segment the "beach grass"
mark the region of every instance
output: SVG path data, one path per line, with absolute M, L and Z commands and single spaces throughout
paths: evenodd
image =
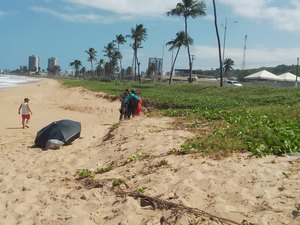
M 175 83 L 171 85 L 164 83 L 144 83 L 140 84 L 132 81 L 124 82 L 120 81 L 102 82 L 90 80 L 76 79 L 60 79 L 61 83 L 68 87 L 82 87 L 97 92 L 104 92 L 116 98 L 127 88 L 129 89 L 133 88 L 139 91 L 143 97 L 143 103 L 145 107 L 153 109 L 156 113 L 161 115 L 175 117 L 177 122 L 176 125 L 192 130 L 195 134 L 194 138 L 186 141 L 179 149 L 171 151 L 175 154 L 199 153 L 217 155 L 227 155 L 233 152 L 244 152 L 249 151 L 255 156 L 260 157 L 273 154 L 278 155 L 300 151 L 300 89 L 290 88 L 258 87 L 251 86 L 239 87 L 220 87 L 206 83 L 195 83 L 191 84 Z

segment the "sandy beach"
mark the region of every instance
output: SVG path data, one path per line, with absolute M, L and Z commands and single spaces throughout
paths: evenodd
M 296 157 L 279 157 L 271 156 L 259 159 L 250 157 L 245 153 L 218 160 L 191 155 L 180 155 L 168 154 L 172 148 L 178 148 L 187 138 L 194 137 L 190 131 L 177 128 L 172 124 L 173 119 L 164 117 L 157 118 L 142 116 L 118 123 L 119 111 L 119 101 L 107 101 L 101 93 L 96 93 L 79 88 L 64 88 L 56 80 L 42 79 L 37 82 L 18 87 L 0 90 L 1 103 L 0 134 L 0 225 L 157 225 L 180 224 L 185 225 L 194 224 L 215 225 L 219 224 L 300 225 L 300 159 Z M 35 137 L 38 131 L 50 123 L 62 119 L 80 120 L 82 126 L 81 137 L 68 146 L 63 146 L 57 150 L 43 150 L 33 147 Z M 83 180 L 76 179 L 75 173 L 83 169 L 96 170 L 111 164 L 113 169 L 105 173 L 96 175 L 93 183 L 88 183 Z M 21 119 L 17 109 L 26 96 L 30 99 L 29 103 L 33 113 L 28 129 L 22 129 Z M 120 179 L 124 183 L 117 187 L 113 187 L 113 182 Z M 135 190 L 140 190 L 140 195 L 136 194 Z

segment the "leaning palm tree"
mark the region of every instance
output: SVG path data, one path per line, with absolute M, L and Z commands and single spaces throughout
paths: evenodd
M 140 25 L 136 25 L 136 27 L 131 29 L 131 34 L 126 36 L 126 37 L 130 37 L 133 41 L 133 44 L 131 44 L 132 49 L 133 47 L 134 54 L 133 58 L 134 70 L 134 77 L 136 80 L 136 75 L 137 75 L 136 71 L 137 69 L 137 65 L 139 65 L 138 56 L 137 57 L 138 49 L 143 47 L 142 46 L 141 43 L 147 39 L 147 30 L 148 29 L 144 28 L 143 24 L 138 24 Z M 141 78 L 139 73 L 138 75 L 139 79 L 139 82 L 141 82 Z
M 234 62 L 231 58 L 227 58 L 224 60 L 224 64 L 223 66 L 224 70 L 224 74 L 228 75 L 228 72 L 232 70 L 233 70 Z
M 117 35 L 116 36 L 116 40 L 113 41 L 116 42 L 117 42 L 118 46 L 118 50 L 121 55 L 120 50 L 120 44 L 124 44 L 126 41 L 125 37 L 121 34 Z M 121 56 L 119 61 L 120 69 L 120 75 L 122 72 L 122 58 Z
M 220 85 L 222 88 L 223 84 L 223 67 L 222 63 L 223 63 L 222 59 L 221 50 L 220 38 L 218 28 L 216 7 L 215 0 L 213 0 L 214 16 L 214 21 L 216 33 L 218 45 L 219 62 L 220 79 Z
M 74 67 L 75 71 L 75 77 L 77 77 L 79 73 L 79 70 L 82 65 L 81 61 L 76 59 L 77 60 L 75 60 L 69 64 L 70 66 Z
M 169 51 L 172 51 L 177 48 L 177 51 L 174 59 L 172 63 L 171 61 L 171 68 L 169 82 L 170 85 L 172 81 L 172 77 L 176 61 L 178 55 L 180 50 L 181 46 L 188 46 L 188 45 L 193 43 L 193 39 L 188 36 L 187 40 L 186 37 L 186 35 L 184 31 L 183 31 L 176 33 L 176 37 L 175 39 L 170 41 L 165 44 L 167 45 L 171 45 L 171 48 L 170 46 Z
M 188 29 L 187 20 L 190 15 L 193 19 L 199 16 L 205 16 L 206 14 L 205 10 L 206 6 L 205 2 L 204 1 L 190 0 L 182 0 L 182 2 L 177 3 L 176 8 L 172 9 L 171 11 L 167 12 L 167 15 L 178 16 L 182 16 L 184 17 L 185 31 L 185 37 L 187 41 L 188 39 Z M 188 57 L 189 61 L 189 81 L 191 84 L 192 80 L 192 61 L 189 46 L 189 44 L 187 44 Z
M 97 51 L 93 48 L 89 48 L 89 49 L 85 51 L 88 55 L 88 57 L 87 62 L 88 60 L 91 64 L 91 72 L 93 72 L 93 61 L 96 61 L 96 57 Z

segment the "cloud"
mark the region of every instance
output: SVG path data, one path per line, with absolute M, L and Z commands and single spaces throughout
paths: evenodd
M 0 16 L 5 16 L 7 14 L 5 12 L 0 10 Z
M 111 12 L 118 14 L 121 14 L 129 16 L 133 16 L 133 15 L 137 16 L 158 17 L 165 14 L 166 12 L 175 7 L 179 0 L 170 0 L 166 1 L 158 0 L 114 0 L 88 0 L 90 1 L 82 0 L 61 0 L 72 5 L 80 6 L 81 7 L 94 8 Z
M 36 11 L 43 12 L 58 17 L 67 21 L 78 22 L 110 23 L 123 20 L 129 20 L 148 17 L 147 19 L 155 18 L 166 19 L 166 12 L 175 7 L 179 0 L 113 0 L 59 0 L 55 1 L 49 0 L 43 0 L 43 2 L 47 4 L 47 7 L 41 7 L 37 10 L 39 7 L 34 7 Z M 274 27 L 279 30 L 289 31 L 294 32 L 299 30 L 300 24 L 300 4 L 299 0 L 284 0 L 282 3 L 277 0 L 253 0 L 249 1 L 233 0 L 219 0 L 220 4 L 225 5 L 230 7 L 234 13 L 238 16 L 261 21 L 261 20 L 269 22 Z M 78 13 L 71 14 L 63 12 L 67 8 L 75 10 Z M 53 9 L 59 4 L 65 5 L 58 10 Z M 211 3 L 207 1 L 207 8 L 211 7 Z M 212 19 L 212 16 L 208 16 L 204 19 Z
M 233 11 L 236 15 L 252 19 L 262 20 L 270 22 L 274 27 L 280 30 L 289 31 L 298 31 L 300 24 L 300 4 L 299 0 L 285 0 L 284 3 L 281 3 L 276 0 L 253 0 L 249 1 L 231 0 L 220 0 L 221 4 L 227 5 L 232 8 Z
M 166 19 L 166 12 L 175 7 L 178 1 L 179 0 L 170 0 L 166 1 L 156 0 L 149 1 L 143 0 L 92 0 L 87 1 L 85 0 L 62 0 L 54 5 L 54 2 L 50 0 L 44 0 L 44 3 L 47 4 L 47 7 L 43 6 L 38 7 L 36 6 L 29 8 L 35 12 L 44 13 L 61 19 L 65 21 L 74 22 L 81 22 L 104 23 L 104 24 L 117 22 L 122 21 L 127 21 L 139 18 L 139 19 L 144 18 L 151 19 L 158 18 L 162 19 Z
M 89 13 L 91 14 L 83 14 L 73 13 L 67 12 L 69 13 L 64 13 L 54 10 L 46 8 L 40 7 L 31 7 L 30 9 L 35 12 L 48 14 L 61 19 L 65 21 L 72 22 L 85 22 L 102 23 L 110 23 L 115 19 L 112 17 L 104 16 L 100 16 L 95 14 Z
M 253 48 L 251 49 L 247 49 L 245 53 L 245 64 L 246 68 L 254 68 L 266 66 L 275 66 L 283 64 L 289 65 L 296 64 L 297 57 L 299 52 L 300 52 L 300 48 Z M 209 46 L 194 46 L 191 50 L 192 54 L 194 54 L 198 64 L 202 68 L 208 69 L 214 67 L 214 68 L 218 67 L 218 48 Z M 241 69 L 243 61 L 244 51 L 243 49 L 233 48 L 226 48 L 226 54 L 225 58 L 231 58 L 235 63 L 234 69 Z

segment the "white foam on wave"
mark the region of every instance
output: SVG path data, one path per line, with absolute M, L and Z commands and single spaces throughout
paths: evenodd
M 14 75 L 10 75 L 4 74 L 6 75 L 0 75 L 0 89 L 6 88 L 19 86 L 23 84 L 34 82 L 39 80 L 38 78 L 34 78 L 25 76 Z

